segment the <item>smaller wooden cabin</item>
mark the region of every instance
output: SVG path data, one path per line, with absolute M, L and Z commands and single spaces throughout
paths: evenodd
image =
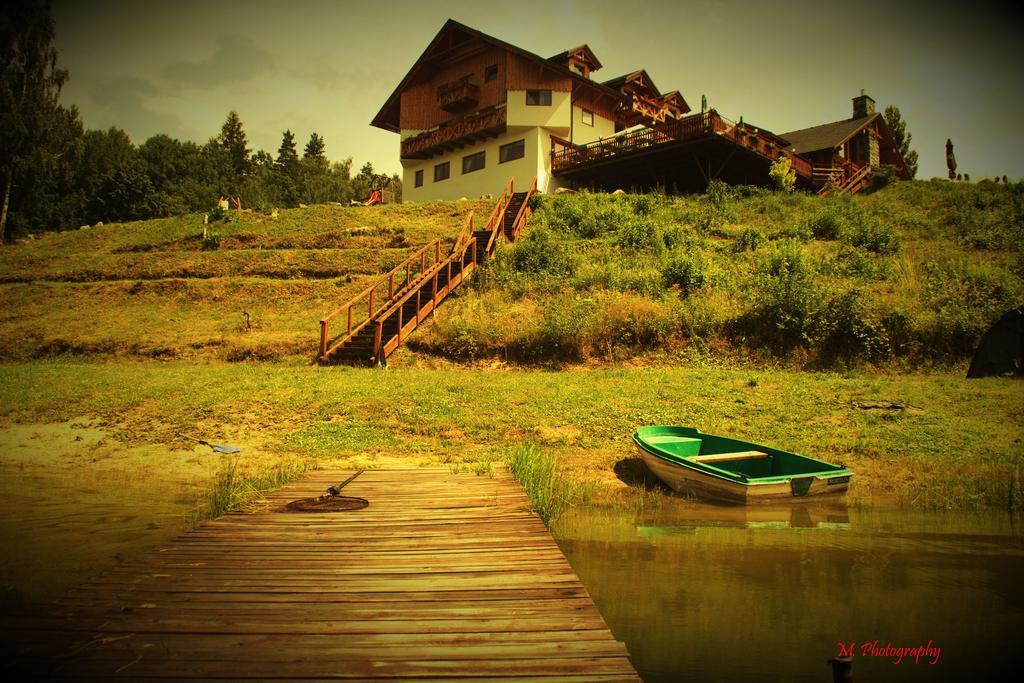
M 875 101 L 863 92 L 853 99 L 853 116 L 848 119 L 784 133 L 778 136 L 787 142 L 790 150 L 808 160 L 812 165 L 817 180 L 825 182 L 834 176 L 844 180 L 851 185 L 843 189 L 855 191 L 869 180 L 871 170 L 886 164 L 895 167 L 900 177 L 909 181 L 911 175 L 883 116 L 875 110 Z

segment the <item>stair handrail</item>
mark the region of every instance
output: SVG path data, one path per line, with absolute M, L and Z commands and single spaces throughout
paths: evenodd
M 471 237 L 474 219 L 474 215 L 472 211 L 468 217 L 464 228 L 456 242 L 456 248 L 448 258 L 437 263 L 429 269 L 419 281 L 424 282 L 432 278 L 450 263 L 461 262 L 463 269 L 466 265 L 465 256 L 468 249 L 472 248 L 472 257 L 470 263 L 475 265 L 477 261 L 476 240 L 469 239 L 459 247 L 462 237 L 467 234 Z M 418 291 L 413 287 L 375 315 L 376 329 L 374 337 L 373 358 L 377 360 L 383 343 L 383 326 L 388 317 L 398 310 Z M 401 336 L 401 323 L 397 335 Z
M 474 216 L 474 212 L 470 212 L 465 223 L 463 228 L 460 232 L 453 244 L 452 250 L 446 260 L 448 260 L 463 246 L 463 242 L 472 239 Z
M 353 297 L 349 301 L 320 319 L 321 330 L 320 341 L 320 357 L 325 360 L 329 352 L 327 347 L 330 322 L 344 311 L 347 311 L 347 333 L 333 344 L 331 350 L 345 343 L 361 331 L 372 319 L 375 313 L 374 307 L 376 290 L 384 284 L 388 284 L 387 302 L 413 284 L 412 266 L 418 260 L 420 264 L 420 273 L 417 279 L 423 276 L 426 269 L 426 253 L 433 248 L 435 255 L 435 264 L 441 262 L 440 248 L 441 241 L 439 237 L 420 248 L 392 269 L 381 278 Z M 357 324 L 353 325 L 353 313 L 355 306 L 367 298 L 367 317 Z M 395 292 L 395 275 L 403 269 L 406 269 L 406 280 L 399 289 Z
M 504 226 L 504 216 L 508 206 L 514 193 L 514 175 L 507 182 L 488 220 L 483 229 L 489 231 L 490 235 L 484 249 L 484 254 L 489 254 Z
M 535 176 L 528 190 L 513 222 L 513 226 L 512 237 L 513 241 L 517 239 L 529 216 L 532 210 L 529 207 L 530 200 L 537 191 L 538 177 Z

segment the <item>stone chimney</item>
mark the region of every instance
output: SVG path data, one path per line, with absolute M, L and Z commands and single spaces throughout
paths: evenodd
M 864 117 L 869 115 L 875 113 L 875 102 L 870 96 L 866 95 L 862 88 L 861 93 L 858 97 L 853 98 L 853 114 L 852 118 L 856 119 Z

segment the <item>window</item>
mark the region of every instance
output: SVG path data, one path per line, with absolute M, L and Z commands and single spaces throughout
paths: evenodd
M 498 65 L 492 65 L 485 68 L 484 74 L 484 78 L 485 82 L 489 82 L 497 79 L 498 75 Z
M 594 126 L 594 113 L 586 109 L 582 109 L 582 123 L 589 126 Z
M 443 162 L 445 163 L 438 164 L 434 166 L 434 182 L 439 182 L 448 179 L 450 176 L 450 162 Z
M 525 157 L 525 138 L 511 143 L 500 146 L 499 151 L 499 164 Z
M 552 101 L 552 90 L 526 90 L 526 104 L 533 106 L 550 106 Z
M 485 168 L 485 151 L 480 152 L 463 157 L 462 162 L 462 173 L 465 174 Z
M 424 176 L 424 172 L 422 169 L 415 172 L 414 181 L 414 187 L 421 187 L 423 184 Z

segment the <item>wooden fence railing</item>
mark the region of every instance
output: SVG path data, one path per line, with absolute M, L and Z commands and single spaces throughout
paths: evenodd
M 537 185 L 538 179 L 535 177 L 513 221 L 510 236 L 508 232 L 504 233 L 511 238 L 510 241 L 515 241 L 519 236 L 529 217 L 532 211 L 530 207 L 530 200 L 537 191 Z
M 373 336 L 370 363 L 378 363 L 387 358 L 441 301 L 467 278 L 481 261 L 501 239 L 514 240 L 521 232 L 530 214 L 529 200 L 537 191 L 537 178 L 534 178 L 519 207 L 510 223 L 506 215 L 515 195 L 514 178 L 508 181 L 482 229 L 474 232 L 474 214 L 470 213 L 449 254 L 442 259 L 439 240 L 435 240 L 418 250 L 368 288 L 321 320 L 320 361 L 327 361 L 335 351 L 354 338 L 369 325 L 361 337 Z M 346 322 L 339 336 L 332 341 L 329 336 L 331 321 L 344 314 Z
M 441 239 L 435 239 L 412 254 L 378 280 L 344 304 L 327 315 L 320 322 L 320 358 L 327 358 L 331 352 L 349 341 L 370 322 L 379 310 L 381 304 L 385 303 L 404 290 L 410 287 L 418 279 L 424 276 L 427 271 L 427 255 L 431 254 L 435 264 L 441 263 Z M 343 313 L 346 313 L 344 332 L 336 339 L 330 340 L 330 326 L 332 321 Z
M 391 354 L 404 340 L 449 293 L 461 284 L 477 265 L 477 242 L 473 237 L 474 213 L 470 213 L 449 257 L 433 266 L 417 286 L 398 298 L 376 316 L 373 351 L 371 363 L 376 364 Z M 390 320 L 397 317 L 397 326 L 385 336 L 385 328 Z M 410 315 L 406 316 L 406 306 L 415 296 L 415 305 Z M 444 283 L 439 280 L 442 271 L 446 275 Z
M 483 250 L 483 255 L 490 255 L 496 246 L 496 242 L 503 233 L 505 222 L 505 214 L 514 193 L 514 177 L 511 177 L 506 184 L 493 209 L 483 229 L 490 232 L 490 234 Z
M 721 116 L 714 109 L 663 124 L 642 128 L 590 143 L 578 145 L 559 138 L 552 138 L 551 161 L 553 171 L 559 172 L 611 157 L 619 156 L 665 143 L 691 140 L 710 135 L 718 135 L 773 161 L 785 155 L 791 160 L 791 166 L 798 176 L 810 179 L 812 171 L 811 165 L 807 160 L 784 147 L 771 137 L 754 128 L 735 123 Z

